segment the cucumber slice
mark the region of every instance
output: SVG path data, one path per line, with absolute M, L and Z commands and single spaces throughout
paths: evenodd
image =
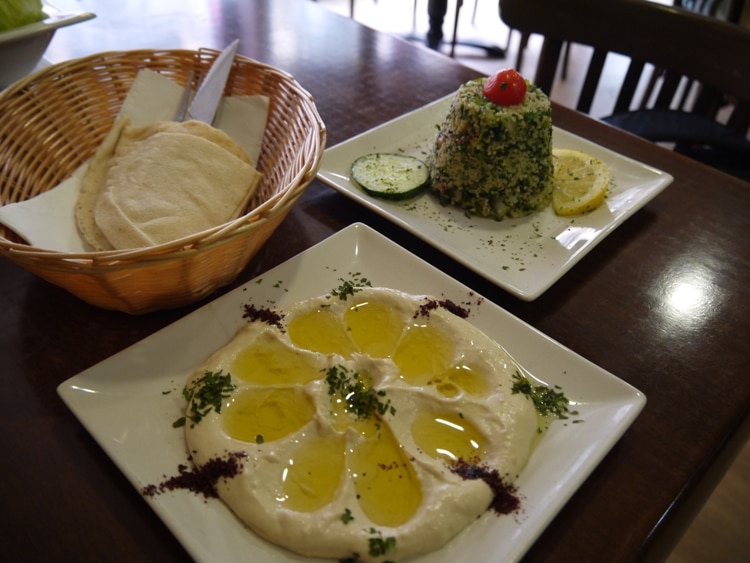
M 367 194 L 389 200 L 401 200 L 411 198 L 422 192 L 427 186 L 429 182 L 429 170 L 426 164 L 417 158 L 407 155 L 392 153 L 373 153 L 357 158 L 351 166 L 351 176 L 355 183 Z

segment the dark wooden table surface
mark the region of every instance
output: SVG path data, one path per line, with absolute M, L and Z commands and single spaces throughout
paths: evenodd
M 370 225 L 564 345 L 643 391 L 648 399 L 645 410 L 529 550 L 528 561 L 629 561 L 662 558 L 747 436 L 750 399 L 750 309 L 746 292 L 750 282 L 750 186 L 563 108 L 554 107 L 554 124 L 674 175 L 674 184 L 610 235 L 544 295 L 530 303 L 520 301 L 425 244 L 319 182 L 314 182 L 282 225 L 229 290 L 302 251 L 356 220 Z M 96 309 L 4 260 L 0 260 L 0 411 L 4 419 L 0 427 L 0 555 L 6 561 L 183 561 L 189 558 L 176 539 L 55 394 L 59 383 L 173 322 L 200 305 L 138 317 Z M 100 14 L 98 19 L 58 32 L 47 55 L 54 62 L 99 51 L 136 48 L 221 47 L 239 36 L 241 53 L 291 72 L 314 96 L 328 131 L 329 146 L 449 93 L 476 73 L 439 54 L 369 29 L 327 11 L 310 1 L 173 0 L 147 3 L 79 1 L 77 5 Z

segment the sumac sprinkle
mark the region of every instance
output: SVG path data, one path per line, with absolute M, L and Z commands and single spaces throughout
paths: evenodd
M 520 500 L 517 494 L 517 488 L 512 484 L 507 482 L 499 473 L 496 469 L 470 464 L 460 460 L 450 468 L 452 471 L 461 477 L 466 480 L 472 480 L 481 479 L 489 486 L 493 494 L 493 498 L 490 507 L 494 511 L 499 514 L 510 514 L 519 510 L 520 506 Z
M 450 300 L 441 300 L 439 302 L 440 306 L 457 316 L 461 318 L 467 318 L 469 315 L 469 310 L 457 304 Z
M 467 318 L 470 314 L 469 310 L 457 304 L 450 300 L 437 300 L 431 299 L 420 306 L 414 316 L 414 318 L 421 316 L 428 317 L 431 311 L 441 307 L 461 318 Z
M 262 308 L 257 307 L 253 304 L 247 304 L 243 306 L 244 311 L 243 318 L 248 318 L 251 322 L 260 321 L 269 325 L 273 325 L 282 328 L 281 322 L 285 316 L 271 309 L 260 307 Z
M 201 467 L 191 469 L 183 463 L 178 466 L 178 475 L 169 478 L 158 484 L 151 484 L 141 488 L 141 493 L 145 496 L 152 497 L 165 492 L 181 489 L 190 491 L 196 494 L 202 495 L 206 498 L 218 498 L 216 484 L 222 479 L 232 478 L 238 474 L 242 467 L 241 458 L 244 458 L 246 454 L 238 452 L 228 454 L 225 458 L 213 458 Z

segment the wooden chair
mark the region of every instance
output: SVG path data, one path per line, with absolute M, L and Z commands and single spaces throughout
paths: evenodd
M 456 45 L 466 46 L 485 51 L 486 55 L 491 58 L 505 58 L 507 51 L 503 48 L 493 44 L 477 40 L 471 40 L 459 39 L 458 34 L 458 26 L 460 13 L 464 4 L 464 0 L 456 0 L 455 6 L 452 35 L 449 54 L 451 58 L 455 57 Z M 472 15 L 472 24 L 475 22 L 477 7 L 479 0 L 475 0 Z M 417 0 L 414 0 L 414 24 L 416 24 L 416 10 Z M 447 14 L 447 1 L 444 7 Z
M 580 43 L 594 48 L 576 107 L 580 112 L 590 112 L 607 55 L 612 52 L 628 56 L 631 60 L 607 122 L 656 142 L 672 143 L 677 151 L 750 181 L 750 55 L 750 30 L 735 24 L 680 8 L 639 0 L 501 0 L 501 16 L 507 25 L 524 33 L 536 33 L 544 36 L 534 82 L 547 93 L 551 93 L 564 43 Z M 650 100 L 641 100 L 638 94 L 643 90 L 641 76 L 656 69 L 662 74 Z M 698 86 L 686 96 L 685 83 L 696 81 Z M 721 115 L 730 114 L 725 124 L 715 120 L 721 109 Z
M 505 58 L 506 54 L 506 50 L 493 44 L 475 40 L 458 40 L 458 28 L 459 16 L 464 3 L 463 0 L 456 0 L 452 40 L 451 41 L 450 56 L 455 58 L 455 49 L 457 45 L 464 45 L 485 51 L 488 57 L 493 58 Z M 472 23 L 475 22 L 477 7 L 479 0 L 475 0 L 472 15 Z

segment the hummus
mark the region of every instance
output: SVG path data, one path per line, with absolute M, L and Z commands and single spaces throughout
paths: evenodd
M 243 456 L 241 473 L 216 485 L 220 497 L 250 529 L 269 541 L 303 555 L 338 559 L 352 557 L 362 561 L 401 559 L 438 549 L 489 508 L 494 493 L 484 481 L 463 478 L 454 470 L 458 462 L 489 468 L 512 482 L 525 465 L 539 428 L 536 411 L 529 397 L 511 391 L 518 367 L 502 347 L 464 319 L 442 307 L 427 307 L 437 300 L 381 288 L 365 288 L 344 299 L 329 295 L 297 303 L 274 324 L 257 320 L 243 327 L 226 346 L 212 355 L 190 378 L 185 389 L 192 390 L 192 407 L 206 375 L 222 373 L 232 379 L 217 408 L 203 410 L 198 417 L 187 417 L 186 441 L 194 463 L 200 467 L 212 460 L 241 452 Z

